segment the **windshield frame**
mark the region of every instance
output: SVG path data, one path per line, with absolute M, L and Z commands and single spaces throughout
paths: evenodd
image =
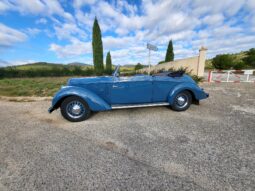
M 119 77 L 120 74 L 119 73 L 120 65 L 117 65 L 115 68 L 114 73 L 113 71 L 112 76 L 117 77 Z

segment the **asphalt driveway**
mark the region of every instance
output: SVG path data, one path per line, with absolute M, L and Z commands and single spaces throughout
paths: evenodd
M 50 105 L 50 101 L 20 102 L 0 100 L 0 190 L 124 190 L 255 190 L 255 84 L 203 84 L 204 88 L 210 93 L 210 99 L 201 102 L 199 106 L 193 104 L 187 112 L 175 112 L 166 107 L 127 109 L 96 113 L 89 120 L 78 123 L 71 123 L 63 119 L 58 111 L 48 114 L 47 110 Z

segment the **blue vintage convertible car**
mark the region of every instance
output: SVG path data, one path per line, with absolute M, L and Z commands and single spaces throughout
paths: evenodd
M 60 107 L 63 117 L 70 121 L 75 122 L 81 121 L 87 119 L 93 111 L 103 111 L 115 109 L 129 108 L 153 106 L 169 106 L 176 111 L 183 111 L 189 108 L 190 104 L 193 102 L 198 102 L 199 100 L 207 98 L 210 94 L 205 93 L 189 76 L 179 72 L 167 72 L 155 75 L 137 75 L 130 77 L 120 77 L 119 72 L 119 65 L 115 70 L 112 76 L 77 78 L 72 78 L 68 81 L 67 86 L 62 87 L 55 95 L 52 101 L 52 105 L 49 109 L 49 113 Z

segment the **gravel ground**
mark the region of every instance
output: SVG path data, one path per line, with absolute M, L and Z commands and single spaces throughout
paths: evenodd
M 210 93 L 210 98 L 202 102 L 199 106 L 193 104 L 188 111 L 179 113 L 172 111 L 166 107 L 127 109 L 96 113 L 89 120 L 78 123 L 70 123 L 61 117 L 59 110 L 50 114 L 46 113 L 51 102 L 41 100 L 30 102 L 17 102 L 0 100 L 0 190 L 68 190 L 72 191 L 77 190 L 243 190 L 247 191 L 255 189 L 255 84 L 221 84 L 205 84 L 201 85 Z

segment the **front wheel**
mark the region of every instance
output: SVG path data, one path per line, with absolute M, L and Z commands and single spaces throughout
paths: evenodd
M 191 92 L 185 91 L 181 91 L 183 92 L 178 93 L 175 97 L 173 101 L 173 104 L 171 106 L 173 110 L 178 111 L 183 111 L 187 110 L 190 106 L 192 101 L 192 97 L 190 93 Z
M 81 98 L 77 96 L 71 96 L 64 99 L 64 100 L 61 104 L 61 113 L 64 118 L 72 122 L 79 122 L 88 119 L 91 113 L 91 111 L 87 103 Z

